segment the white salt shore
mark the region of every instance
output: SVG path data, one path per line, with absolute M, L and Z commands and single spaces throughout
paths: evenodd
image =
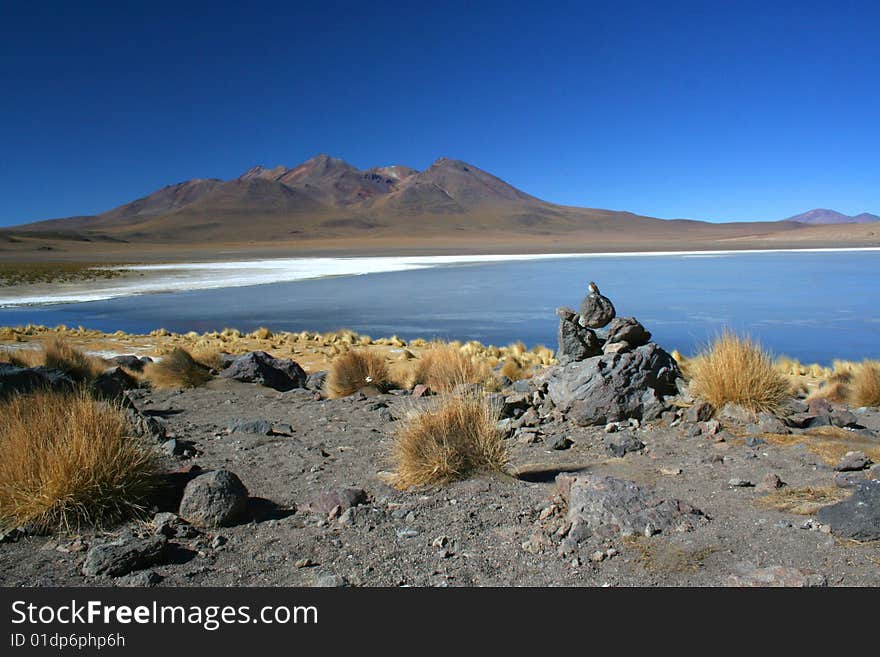
M 144 294 L 250 286 L 329 277 L 394 272 L 444 266 L 551 259 L 653 257 L 714 257 L 766 253 L 802 253 L 880 251 L 878 247 L 826 248 L 804 249 L 684 251 L 607 253 L 483 255 L 417 256 L 329 258 L 325 257 L 142 265 L 123 265 L 118 268 L 131 271 L 123 279 L 91 281 L 0 289 L 0 308 L 22 306 L 90 302 Z

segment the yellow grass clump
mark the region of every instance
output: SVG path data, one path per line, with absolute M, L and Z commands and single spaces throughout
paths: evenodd
M 203 385 L 211 379 L 210 367 L 196 361 L 190 353 L 182 348 L 177 347 L 156 361 L 147 365 L 144 370 L 144 375 L 151 384 L 157 388 L 191 388 Z
M 100 526 L 117 521 L 143 510 L 146 499 L 155 486 L 156 456 L 151 448 L 132 435 L 124 412 L 118 407 L 94 400 L 84 393 L 68 394 L 53 392 L 40 392 L 27 395 L 18 395 L 0 402 L 0 529 L 29 525 L 41 530 L 75 528 L 84 524 Z
M 389 382 L 389 372 L 384 358 L 375 352 L 364 350 L 350 350 L 334 359 L 330 367 L 325 383 L 325 390 L 331 398 L 339 398 L 348 396 L 355 393 L 365 387 L 372 386 L 381 390 L 387 387 Z
M 38 349 L 25 349 L 3 352 L 3 360 L 19 367 L 30 367 L 45 366 L 52 369 L 57 369 L 66 373 L 73 379 L 80 382 L 88 381 L 96 377 L 108 367 L 108 363 L 102 359 L 94 356 L 90 356 L 77 349 L 61 338 L 54 338 L 41 345 Z
M 425 384 L 432 390 L 436 392 L 451 392 L 458 384 L 475 383 L 484 383 L 491 378 L 490 368 L 486 362 L 475 359 L 462 352 L 460 348 L 452 344 L 436 344 L 424 352 L 419 360 L 415 362 L 412 376 L 414 384 Z
M 854 405 L 859 406 L 869 406 L 880 407 L 880 362 L 865 360 L 854 373 L 851 386 L 851 400 Z
M 416 413 L 405 420 L 396 434 L 392 454 L 395 470 L 390 482 L 399 489 L 443 483 L 465 478 L 474 473 L 482 471 L 503 471 L 508 463 L 508 450 L 503 436 L 497 428 L 498 408 L 481 395 L 448 396 L 431 408 Z
M 790 383 L 775 367 L 770 357 L 759 345 L 748 337 L 742 337 L 725 330 L 709 348 L 705 350 L 689 363 L 688 371 L 691 377 L 691 389 L 695 395 L 708 401 L 718 408 L 729 402 L 741 405 L 753 411 L 774 411 L 790 393 Z

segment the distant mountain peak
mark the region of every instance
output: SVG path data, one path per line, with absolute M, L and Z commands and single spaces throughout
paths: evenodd
M 784 221 L 818 225 L 825 224 L 837 224 L 870 223 L 880 221 L 880 216 L 864 212 L 860 214 L 851 216 L 839 212 L 834 210 L 823 208 L 817 208 L 788 218 L 783 220 Z

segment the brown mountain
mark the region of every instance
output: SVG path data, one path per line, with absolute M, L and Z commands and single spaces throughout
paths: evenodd
M 817 225 L 834 224 L 856 224 L 877 222 L 880 221 L 880 216 L 867 213 L 863 213 L 852 216 L 846 215 L 836 211 L 827 209 L 814 209 L 783 220 L 797 223 Z
M 163 188 L 147 196 L 95 216 L 50 220 L 0 231 L 0 251 L 49 250 L 81 253 L 84 243 L 96 253 L 110 244 L 139 244 L 138 252 L 195 249 L 216 253 L 217 245 L 227 245 L 235 250 L 279 251 L 332 249 L 357 252 L 498 251 L 572 251 L 759 247 L 791 244 L 876 243 L 873 230 L 850 236 L 846 226 L 831 234 L 792 220 L 781 222 L 715 224 L 697 221 L 657 219 L 619 211 L 563 206 L 543 201 L 468 163 L 443 157 L 423 171 L 397 165 L 360 170 L 340 159 L 321 154 L 297 166 L 254 167 L 232 180 L 196 179 Z M 115 247 L 120 257 L 131 257 L 132 248 Z

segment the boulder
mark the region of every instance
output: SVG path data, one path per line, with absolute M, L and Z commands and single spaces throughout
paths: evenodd
M 280 391 L 287 391 L 292 389 L 305 387 L 308 376 L 304 370 L 294 361 L 289 359 L 277 359 L 262 351 L 254 351 L 235 358 L 219 375 L 222 377 L 244 382 L 258 383 Z
M 22 394 L 41 389 L 58 390 L 72 390 L 76 384 L 73 379 L 64 372 L 43 367 L 29 368 L 22 368 L 6 363 L 0 362 L 0 399 L 15 394 Z
M 651 338 L 651 333 L 644 328 L 635 318 L 629 317 L 616 317 L 608 324 L 606 329 L 607 333 L 606 339 L 608 343 L 626 342 L 631 347 L 637 347 L 647 344 Z
M 88 552 L 82 567 L 83 574 L 89 576 L 102 576 L 119 577 L 128 573 L 155 565 L 161 562 L 165 554 L 167 546 L 167 539 L 162 535 L 156 535 L 145 538 L 124 537 L 112 542 L 99 545 L 91 548 Z
M 653 420 L 670 407 L 665 398 L 676 394 L 676 380 L 682 377 L 676 361 L 655 343 L 648 343 L 629 352 L 598 356 L 552 368 L 547 374 L 548 396 L 560 411 L 580 425 L 601 425 L 630 418 Z
M 217 527 L 233 525 L 243 517 L 247 510 L 248 491 L 235 474 L 225 470 L 217 470 L 195 477 L 186 485 L 180 505 L 179 516 L 193 525 L 201 527 Z
M 580 319 L 581 325 L 587 328 L 601 328 L 607 326 L 616 315 L 615 309 L 611 301 L 600 293 L 595 283 L 590 282 L 590 292 L 583 300 L 580 307 Z
M 602 344 L 595 332 L 591 329 L 581 326 L 578 322 L 578 316 L 574 311 L 568 308 L 558 308 L 557 313 L 560 320 L 558 331 L 558 347 L 556 357 L 559 363 L 564 365 L 570 362 L 583 360 L 602 353 Z
M 688 531 L 708 520 L 701 511 L 684 502 L 674 499 L 663 499 L 643 490 L 633 482 L 600 475 L 582 475 L 575 478 L 564 486 L 558 486 L 562 491 L 567 489 L 568 519 L 572 524 L 570 535 L 576 542 L 593 535 L 603 537 L 642 535 L 649 536 L 669 530 Z
M 266 436 L 273 434 L 273 425 L 270 421 L 260 419 L 252 420 L 234 419 L 228 425 L 226 430 L 230 433 L 247 433 Z
M 641 451 L 646 445 L 633 435 L 627 432 L 621 433 L 613 433 L 606 437 L 604 441 L 607 449 L 613 456 L 619 458 L 624 456 L 628 453 Z
M 835 504 L 824 507 L 818 511 L 817 517 L 820 522 L 831 526 L 832 532 L 838 536 L 863 541 L 869 541 L 880 540 L 880 480 L 871 479 L 857 485 L 849 498 Z
M 142 412 L 129 399 L 125 398 L 124 408 L 129 422 L 134 431 L 138 436 L 158 442 L 164 442 L 167 434 L 165 427 L 159 420 Z
M 138 388 L 139 384 L 135 378 L 123 370 L 119 365 L 106 370 L 99 375 L 92 383 L 92 389 L 96 397 L 104 399 L 112 400 L 121 398 L 127 390 Z
M 713 406 L 709 402 L 702 400 L 696 400 L 687 410 L 684 415 L 686 421 L 694 424 L 707 421 L 713 417 L 715 410 Z

